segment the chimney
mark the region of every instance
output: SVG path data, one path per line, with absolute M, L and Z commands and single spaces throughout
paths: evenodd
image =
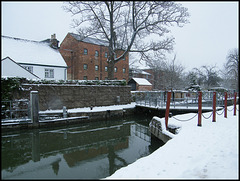
M 60 48 L 58 46 L 59 41 L 56 39 L 56 34 L 55 34 L 51 35 L 50 43 L 51 42 L 50 46 L 55 49 L 56 49 Z

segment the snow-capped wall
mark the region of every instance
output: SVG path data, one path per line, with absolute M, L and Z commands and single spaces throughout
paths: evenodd
M 62 109 L 65 105 L 67 109 L 88 107 L 93 106 L 93 107 L 98 106 L 105 106 L 123 104 L 127 104 L 131 103 L 131 97 L 130 86 L 93 86 L 71 85 L 67 85 L 45 84 L 22 84 L 22 90 L 14 95 L 14 99 L 29 99 L 31 91 L 39 91 L 39 111 Z

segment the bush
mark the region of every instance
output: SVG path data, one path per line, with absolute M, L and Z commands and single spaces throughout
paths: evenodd
M 20 90 L 21 88 L 21 84 L 24 82 L 26 82 L 26 79 L 24 78 L 14 77 L 10 77 L 12 78 L 1 78 L 1 99 L 2 101 L 7 100 L 12 100 L 13 96 L 13 92 L 16 91 Z

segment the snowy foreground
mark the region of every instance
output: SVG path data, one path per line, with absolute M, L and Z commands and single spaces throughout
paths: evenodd
M 238 127 L 239 115 L 239 111 L 237 111 L 237 115 L 233 117 L 233 106 L 229 106 L 228 109 L 227 118 L 224 118 L 224 114 L 220 115 L 223 111 L 221 109 L 216 116 L 216 122 L 212 122 L 212 117 L 208 119 L 202 118 L 202 127 L 197 126 L 198 116 L 189 121 L 183 122 L 178 121 L 173 118 L 169 118 L 169 124 L 181 125 L 181 130 L 176 136 L 150 155 L 142 158 L 131 164 L 118 170 L 112 175 L 105 179 L 144 179 L 148 178 L 153 179 L 204 179 L 239 179 L 239 163 L 238 146 L 239 138 L 238 136 L 239 132 Z M 196 113 L 187 113 L 189 114 L 178 115 L 174 117 L 183 120 L 193 117 Z M 211 113 L 204 113 L 204 117 L 208 118 Z M 238 105 L 236 109 L 240 109 Z

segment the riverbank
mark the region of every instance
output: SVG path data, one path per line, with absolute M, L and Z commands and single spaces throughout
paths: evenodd
M 140 159 L 133 163 L 116 171 L 115 173 L 105 179 L 238 179 L 239 177 L 239 134 L 238 125 L 239 115 L 239 111 L 237 111 L 237 115 L 233 117 L 233 106 L 228 106 L 227 118 L 224 118 L 223 111 L 217 111 L 216 122 L 212 122 L 211 117 L 207 120 L 211 113 L 203 113 L 204 117 L 202 117 L 202 126 L 197 126 L 198 117 L 196 117 L 190 121 L 180 122 L 173 118 L 169 118 L 169 123 L 174 124 L 181 125 L 181 130 L 174 138 L 170 140 L 163 146 L 150 155 Z M 195 113 L 190 113 L 186 114 L 174 116 L 181 120 L 186 120 L 194 116 Z M 239 106 L 237 104 L 237 110 L 239 110 Z

